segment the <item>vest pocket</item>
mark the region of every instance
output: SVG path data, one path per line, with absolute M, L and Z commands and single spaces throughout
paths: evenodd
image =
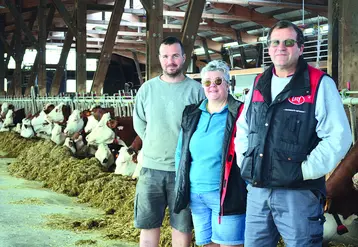
M 244 158 L 242 162 L 241 173 L 242 178 L 245 180 L 251 181 L 253 177 L 253 173 L 252 175 L 253 169 L 253 157 L 255 148 L 253 147 L 249 147 L 247 151 L 244 154 Z
M 297 187 L 303 181 L 303 177 L 301 167 L 302 162 L 307 159 L 307 155 L 304 153 L 299 153 L 285 152 L 281 150 L 273 150 L 272 161 L 272 181 L 273 185 L 277 186 L 288 187 Z

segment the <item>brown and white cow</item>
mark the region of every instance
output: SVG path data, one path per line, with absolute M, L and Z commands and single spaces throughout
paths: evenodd
M 356 220 L 358 213 L 358 188 L 354 186 L 354 180 L 358 175 L 358 142 L 356 142 L 349 152 L 329 177 L 326 182 L 327 196 L 327 204 L 326 222 L 324 226 L 324 238 L 325 242 L 329 242 L 333 235 L 337 233 L 339 235 L 346 233 L 352 223 L 358 224 Z M 354 234 L 358 237 L 358 231 Z

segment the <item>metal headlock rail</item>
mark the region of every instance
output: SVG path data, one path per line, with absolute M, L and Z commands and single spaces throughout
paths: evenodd
M 357 118 L 356 107 L 358 104 L 358 98 L 354 98 L 354 95 L 358 94 L 358 91 L 350 91 L 348 85 L 348 89 L 342 89 L 340 93 L 341 93 L 342 100 L 344 105 L 348 106 L 349 113 L 350 117 L 351 126 L 353 143 L 355 143 L 357 139 Z
M 6 102 L 15 106 L 15 110 L 24 108 L 26 116 L 28 113 L 34 114 L 41 110 L 48 104 L 52 104 L 57 105 L 63 103 L 71 107 L 71 112 L 76 109 L 81 111 L 89 109 L 95 105 L 99 105 L 105 108 L 114 108 L 115 117 L 116 116 L 124 117 L 133 115 L 133 109 L 135 100 L 136 90 L 128 91 L 129 92 L 120 91 L 116 94 L 111 96 L 106 94 L 105 95 L 97 96 L 95 94 L 87 95 L 78 95 L 78 94 L 70 96 L 57 96 L 53 97 L 47 96 L 42 97 L 36 96 L 33 88 L 31 88 L 31 96 L 25 97 L 0 97 L 0 103 Z

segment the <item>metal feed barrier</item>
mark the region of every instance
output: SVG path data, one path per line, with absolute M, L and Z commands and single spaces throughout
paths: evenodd
M 15 106 L 15 110 L 24 108 L 26 116 L 28 113 L 34 114 L 43 109 L 46 104 L 52 104 L 57 105 L 63 103 L 71 107 L 71 112 L 76 109 L 81 111 L 91 109 L 91 107 L 95 105 L 99 105 L 104 108 L 109 108 L 113 107 L 114 109 L 115 116 L 123 117 L 132 116 L 135 99 L 136 91 L 132 91 L 128 92 L 120 91 L 119 93 L 112 96 L 106 95 L 97 96 L 93 94 L 91 95 L 79 95 L 48 97 L 47 96 L 41 97 L 36 97 L 32 88 L 31 91 L 31 96 L 27 97 L 0 97 L 0 104 L 6 102 Z

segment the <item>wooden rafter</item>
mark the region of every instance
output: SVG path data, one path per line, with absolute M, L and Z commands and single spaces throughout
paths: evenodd
M 75 0 L 76 17 L 76 21 L 77 33 L 75 34 L 76 38 L 76 92 L 86 92 L 87 71 L 86 70 L 86 54 L 87 44 L 86 40 L 87 36 L 86 24 L 87 20 L 87 11 L 86 6 L 87 4 L 85 0 Z
M 97 68 L 94 78 L 91 91 L 99 92 L 103 86 L 108 69 L 110 63 L 111 57 L 115 43 L 119 26 L 122 16 L 124 10 L 125 0 L 116 0 L 114 6 L 114 11 L 111 17 L 108 27 L 107 32 L 102 49 L 98 67 Z
M 38 49 L 37 41 L 35 37 L 32 35 L 31 31 L 24 21 L 21 14 L 20 13 L 12 2 L 11 0 L 4 0 L 5 3 L 8 7 L 11 13 L 16 20 L 20 25 L 20 30 L 23 30 L 25 34 L 28 39 L 32 44 L 32 46 Z
M 226 11 L 229 14 L 236 16 L 239 20 L 244 21 L 250 21 L 255 22 L 265 27 L 270 27 L 277 23 L 280 20 L 278 20 L 274 18 L 258 12 L 254 10 L 238 5 L 233 5 L 222 3 L 213 3 L 211 6 L 214 8 Z
M 58 12 L 59 12 L 63 19 L 66 24 L 73 34 L 77 34 L 77 28 L 76 21 L 72 19 L 70 14 L 67 10 L 65 6 L 61 1 L 62 0 L 52 0 L 53 4 L 55 5 Z

